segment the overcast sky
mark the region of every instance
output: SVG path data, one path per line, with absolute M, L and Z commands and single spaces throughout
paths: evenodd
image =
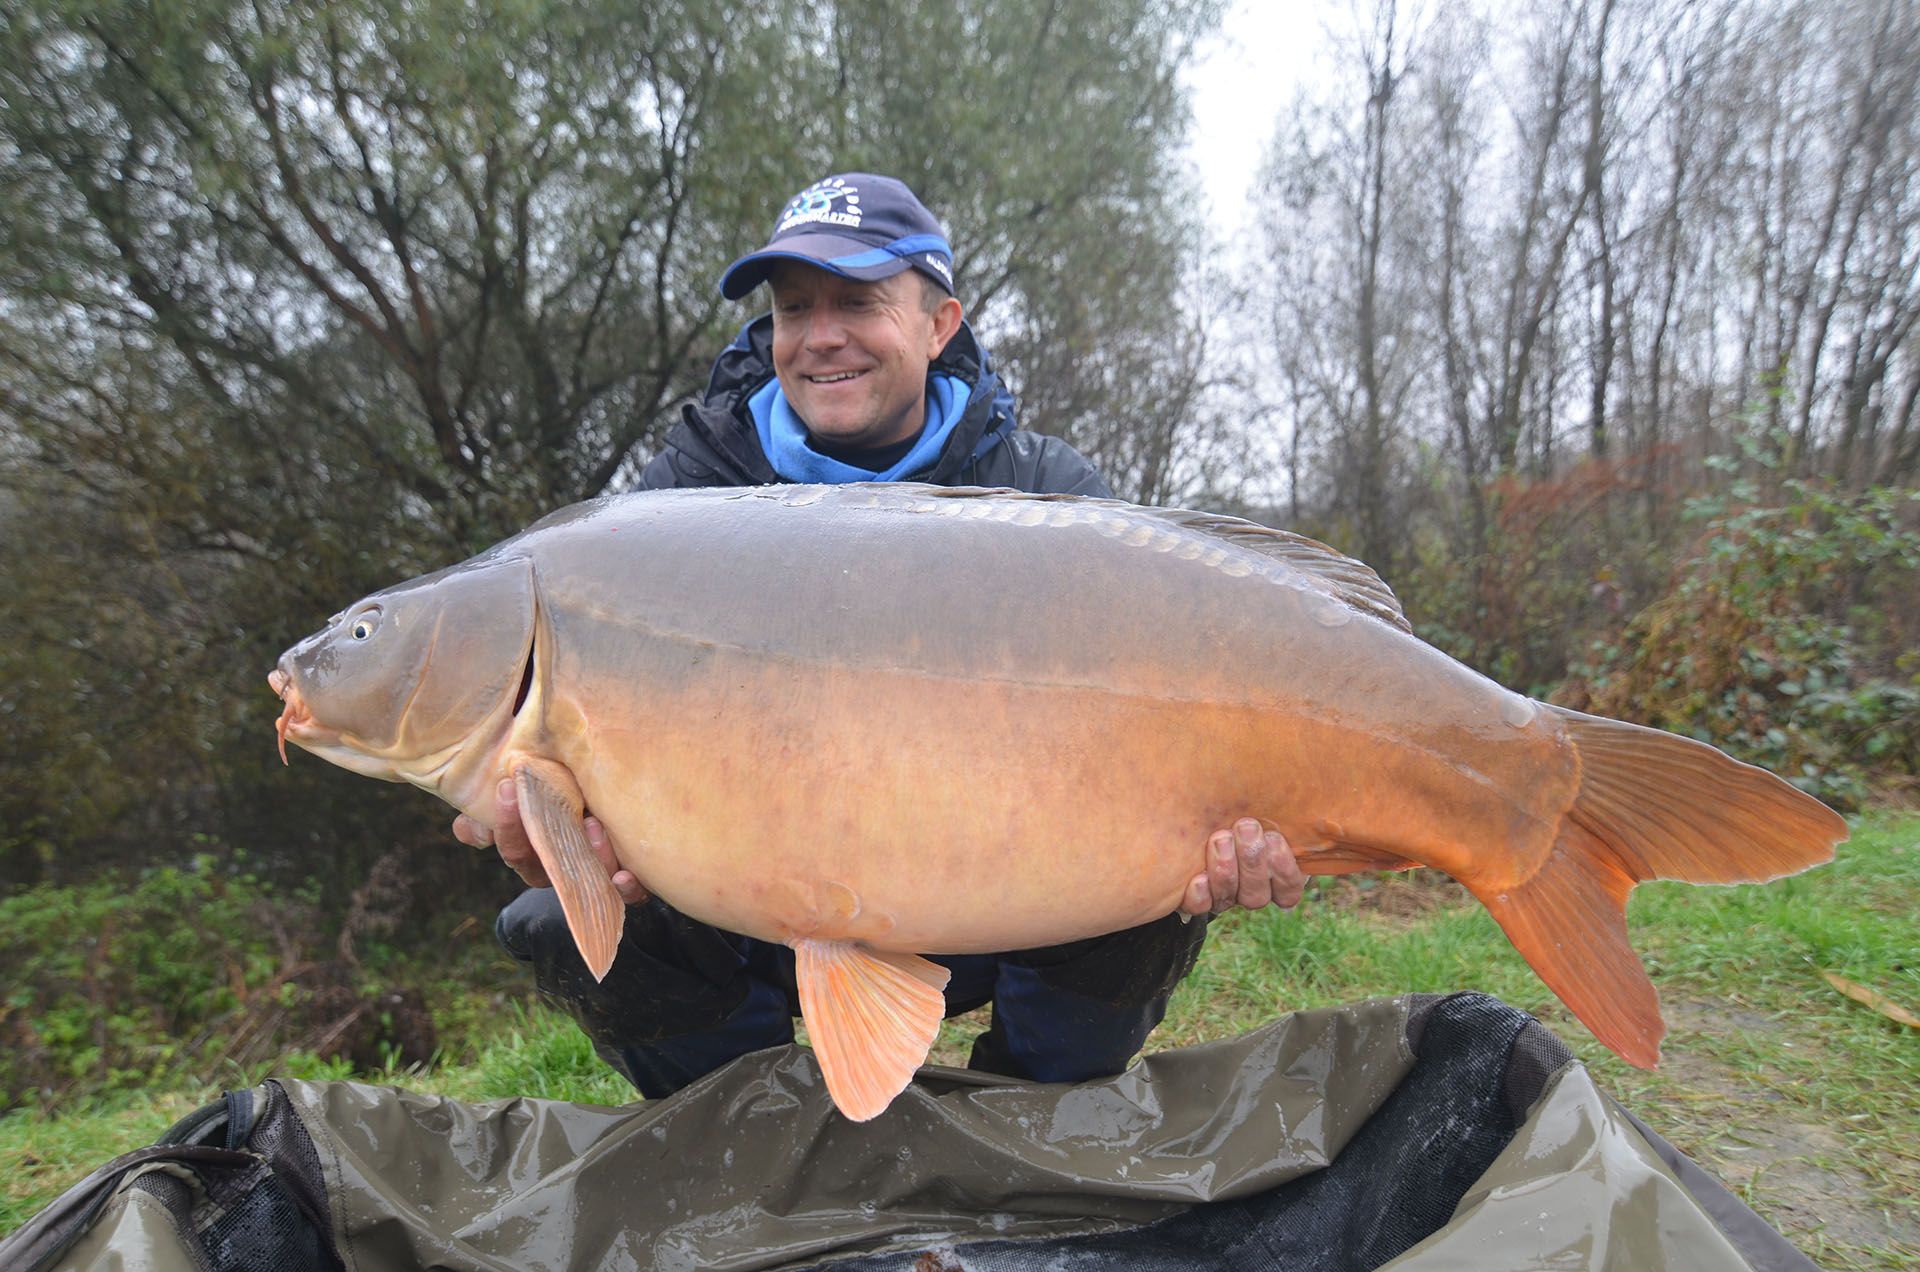
M 1211 224 L 1231 241 L 1246 224 L 1245 199 L 1279 111 L 1300 81 L 1313 75 L 1315 58 L 1324 43 L 1325 6 L 1305 0 L 1235 0 L 1228 8 L 1219 34 L 1203 41 L 1187 82 L 1193 95 L 1194 129 L 1191 156 L 1198 169 Z

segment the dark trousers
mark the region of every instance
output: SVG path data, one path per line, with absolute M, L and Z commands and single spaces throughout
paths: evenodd
M 651 1099 L 667 1095 L 743 1054 L 792 1042 L 798 1006 L 792 950 L 692 921 L 655 899 L 628 909 L 621 945 L 605 981 L 595 984 L 579 956 L 554 891 L 530 888 L 500 913 L 495 934 L 512 957 L 531 966 L 538 990 L 577 1020 L 603 1058 Z M 1004 955 L 935 956 L 953 974 L 946 991 L 949 1017 L 993 1002 L 993 1024 L 975 1042 L 969 1067 L 1046 1082 L 1069 1082 L 1121 1072 L 1163 1017 L 1172 990 L 1193 966 L 1206 925 L 1172 917 L 1088 941 Z

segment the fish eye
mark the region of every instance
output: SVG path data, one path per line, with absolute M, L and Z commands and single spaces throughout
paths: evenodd
M 349 634 L 354 641 L 363 641 L 368 640 L 377 628 L 380 616 L 377 608 L 366 612 L 354 619 L 349 628 Z

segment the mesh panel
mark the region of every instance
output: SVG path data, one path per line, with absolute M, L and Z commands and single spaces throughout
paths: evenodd
M 135 1180 L 131 1186 L 155 1197 L 173 1214 L 176 1224 L 183 1231 L 191 1231 L 190 1217 L 194 1198 L 193 1191 L 189 1184 L 174 1175 L 158 1170 L 150 1170 Z
M 167 1134 L 177 1145 L 213 1138 L 249 1155 L 235 1164 L 204 1162 L 191 1165 L 204 1190 L 204 1201 L 196 1213 L 196 1191 L 182 1178 L 163 1169 L 151 1169 L 131 1184 L 163 1201 L 203 1267 L 212 1272 L 332 1272 L 342 1266 L 332 1249 L 319 1159 L 282 1088 L 270 1081 L 260 1089 L 258 1102 L 252 1092 L 229 1092 L 225 1100 L 191 1115 Z M 257 1122 L 250 1115 L 257 1102 L 263 1107 Z
M 1506 1076 L 1506 1095 L 1509 1113 L 1516 1126 L 1525 1121 L 1527 1113 L 1538 1100 L 1551 1077 L 1575 1058 L 1563 1041 L 1538 1022 L 1529 1020 L 1515 1040 Z
M 271 1265 L 257 1261 L 251 1266 L 281 1269 L 333 1269 L 343 1266 L 333 1243 L 330 1213 L 320 1159 L 282 1087 L 271 1080 L 258 1089 L 265 1102 L 248 1139 L 248 1147 L 266 1158 L 274 1169 L 274 1180 L 255 1194 L 265 1194 L 254 1217 L 263 1227 L 258 1238 L 236 1224 L 222 1236 L 237 1249 L 285 1250 Z M 277 1237 L 285 1241 L 285 1247 L 259 1244 Z M 287 1225 L 298 1224 L 298 1235 Z
M 341 1266 L 322 1250 L 321 1238 L 277 1179 L 269 1177 L 250 1191 L 199 1236 L 214 1272 L 328 1272 Z
M 211 1266 L 194 1238 L 193 1212 L 196 1192 L 189 1183 L 166 1170 L 151 1169 L 136 1178 L 129 1188 L 149 1194 L 165 1206 L 171 1218 L 172 1226 L 180 1241 L 179 1249 L 195 1260 L 196 1266 L 209 1272 L 224 1272 Z

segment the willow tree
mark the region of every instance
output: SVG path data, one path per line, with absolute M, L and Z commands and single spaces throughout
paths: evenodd
M 876 167 L 906 177 L 953 226 L 966 294 L 1032 390 L 1034 423 L 1072 426 L 1086 408 L 1055 407 L 1050 386 L 1075 370 L 1125 365 L 1144 329 L 1136 317 L 1101 327 L 1102 297 L 1124 299 L 1133 315 L 1171 308 L 1178 268 L 1130 272 L 1087 262 L 1150 256 L 1177 234 L 1160 190 L 1182 137 L 1177 74 L 1213 0 L 903 6 L 862 0 L 792 6 L 396 0 L 175 0 L 167 5 L 0 0 L 0 417 L 0 464 L 9 528 L 57 518 L 74 529 L 52 551 L 4 554 L 9 609 L 44 657 L 0 658 L 0 706 L 34 715 L 15 736 L 49 739 L 42 786 L 6 795 L 0 818 L 79 860 L 62 773 L 125 787 L 116 807 L 135 808 L 157 786 L 188 794 L 172 829 L 264 836 L 298 797 L 324 802 L 324 776 L 262 788 L 265 659 L 351 594 L 461 557 L 555 506 L 618 487 L 648 455 L 747 310 L 720 301 L 715 281 L 727 260 L 762 241 L 782 200 L 824 170 Z M 158 657 L 141 633 L 164 637 L 168 683 L 193 686 L 186 701 L 124 676 L 125 706 L 154 721 L 152 746 L 102 742 L 115 764 L 64 762 L 66 739 L 105 737 L 98 699 L 76 693 L 82 663 Z M 1032 351 L 1076 316 L 1074 362 L 1042 363 Z M 1119 417 L 1165 420 L 1135 384 Z

